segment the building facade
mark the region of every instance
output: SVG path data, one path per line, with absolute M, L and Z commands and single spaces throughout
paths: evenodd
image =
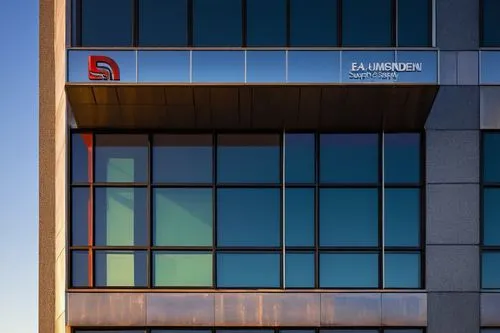
M 40 241 L 39 332 L 77 333 L 233 333 L 499 333 L 500 325 L 500 130 L 500 3 L 495 0 L 40 0 Z

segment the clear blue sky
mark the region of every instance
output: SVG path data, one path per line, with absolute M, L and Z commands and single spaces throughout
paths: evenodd
M 0 110 L 1 114 L 0 131 L 0 308 L 0 332 L 11 333 L 37 333 L 38 226 L 38 90 L 38 0 L 9 0 L 1 2 L 0 19 L 0 62 L 2 66 L 0 84 Z

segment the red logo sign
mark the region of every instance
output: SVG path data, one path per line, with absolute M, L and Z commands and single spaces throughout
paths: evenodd
M 90 55 L 88 58 L 88 79 L 94 81 L 98 80 L 111 81 L 120 81 L 120 70 L 118 64 L 112 59 L 106 56 L 102 56 Z

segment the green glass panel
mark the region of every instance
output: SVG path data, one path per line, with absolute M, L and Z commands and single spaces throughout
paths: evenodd
M 135 286 L 134 271 L 134 253 L 106 253 L 106 268 L 107 272 L 106 277 L 106 286 Z
M 206 253 L 165 252 L 164 252 L 159 252 L 154 254 L 154 286 L 174 286 L 197 287 L 208 287 L 212 286 L 212 253 Z
M 213 219 L 212 206 L 212 189 L 157 189 L 154 193 L 155 200 L 154 221 L 154 244 L 161 246 L 212 246 L 212 223 Z
M 109 246 L 119 246 L 134 245 L 134 194 L 134 190 L 130 188 L 107 188 L 107 204 L 106 219 L 107 223 L 106 238 L 107 236 L 106 244 Z
M 107 182 L 134 182 L 134 158 L 111 158 L 108 160 L 107 171 Z

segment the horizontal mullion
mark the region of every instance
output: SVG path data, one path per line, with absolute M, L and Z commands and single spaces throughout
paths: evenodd
M 316 250 L 317 249 L 313 246 L 286 246 L 285 248 L 286 252 L 315 252 Z
M 75 183 L 71 183 L 71 187 L 88 188 L 92 186 L 93 184 L 88 182 L 88 183 L 81 182 L 77 182 Z
M 317 249 L 319 249 L 319 253 L 326 252 L 380 252 L 383 248 L 378 246 L 364 247 L 349 247 L 343 246 L 345 247 L 329 246 L 321 246 Z
M 107 183 L 101 182 L 97 183 L 93 183 L 94 188 L 110 188 L 108 187 L 123 188 L 123 187 L 130 188 L 136 187 L 139 188 L 144 188 L 148 186 L 148 183 L 146 182 L 137 183 L 133 182 L 127 183 Z
M 284 248 L 278 247 L 240 247 L 242 246 L 236 247 L 230 247 L 224 246 L 226 247 L 217 247 L 214 252 L 223 252 L 221 253 L 228 252 L 235 252 L 256 253 L 270 253 L 268 252 L 282 253 L 283 249 Z
M 158 188 L 211 188 L 215 185 L 212 183 L 151 183 L 151 186 L 153 189 Z
M 481 245 L 481 251 L 486 252 L 500 252 L 500 245 Z
M 384 248 L 384 252 L 422 252 L 422 251 L 421 247 L 413 247 L 405 246 L 401 247 L 393 246 L 385 246 Z
M 93 246 L 89 249 L 96 251 L 101 251 L 105 250 L 114 251 L 146 251 L 150 249 L 150 247 L 146 246 Z
M 318 186 L 320 190 L 324 188 L 335 188 L 344 189 L 342 188 L 348 189 L 350 188 L 369 189 L 373 188 L 374 189 L 381 187 L 383 185 L 380 183 L 324 183 L 318 182 Z
M 151 251 L 166 251 L 187 252 L 209 252 L 213 251 L 213 247 L 209 246 L 188 246 L 184 247 L 180 246 L 152 246 L 150 247 Z
M 219 183 L 214 186 L 217 188 L 281 188 L 283 185 L 280 183 Z
M 284 188 L 312 188 L 312 189 L 316 188 L 316 184 L 314 183 L 289 183 L 285 182 L 284 186 L 286 187 Z
M 484 187 L 482 188 L 498 188 L 496 189 L 500 188 L 500 183 L 491 183 L 483 182 L 482 186 Z
M 409 188 L 418 189 L 424 186 L 426 184 L 418 183 L 384 183 L 384 188 Z

